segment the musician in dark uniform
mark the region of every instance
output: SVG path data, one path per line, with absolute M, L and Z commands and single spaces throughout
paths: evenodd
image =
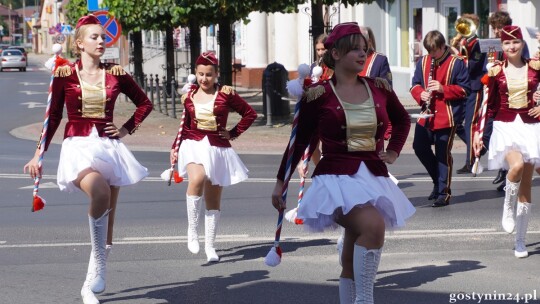
M 470 91 L 468 72 L 465 64 L 461 58 L 452 54 L 442 33 L 436 30 L 428 32 L 424 39 L 423 44 L 428 52 L 417 64 L 413 78 L 410 92 L 419 105 L 423 107 L 425 113 L 429 112 L 433 116 L 425 118 L 419 118 L 416 125 L 413 146 L 415 153 L 428 172 L 434 184 L 433 190 L 427 199 L 435 201 L 432 207 L 441 207 L 449 204 L 451 193 L 451 178 L 453 161 L 451 151 L 456 128 L 455 122 L 462 119 L 458 116 L 463 115 L 464 102 Z M 435 153 L 432 149 L 431 145 L 435 145 Z
M 470 87 L 471 91 L 466 100 L 464 110 L 464 125 L 458 124 L 456 133 L 466 144 L 466 161 L 464 166 L 455 172 L 461 174 L 470 173 L 472 164 L 474 163 L 471 143 L 473 133 L 471 127 L 476 124 L 475 118 L 478 116 L 478 112 L 482 103 L 483 89 L 481 78 L 485 74 L 484 70 L 486 57 L 486 54 L 481 52 L 479 43 L 479 39 L 475 31 L 479 24 L 479 16 L 472 14 L 464 14 L 456 21 L 456 29 L 461 37 L 458 44 L 459 50 L 459 54 L 463 59 L 467 66 L 470 82 Z

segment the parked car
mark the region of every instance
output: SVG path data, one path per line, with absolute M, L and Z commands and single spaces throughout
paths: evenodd
M 0 44 L 0 52 L 3 51 L 3 50 L 8 48 L 9 47 L 11 46 L 8 44 Z
M 6 49 L 2 51 L 0 58 L 1 61 L 0 66 L 0 73 L 5 69 L 18 69 L 21 71 L 26 71 L 27 64 L 27 60 L 23 53 L 19 50 L 15 49 Z
M 14 49 L 18 50 L 22 52 L 26 59 L 28 58 L 27 53 L 25 48 L 20 46 L 10 46 L 6 49 Z

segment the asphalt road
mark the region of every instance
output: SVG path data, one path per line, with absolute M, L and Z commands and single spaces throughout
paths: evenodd
M 115 229 L 115 244 L 108 263 L 108 290 L 98 298 L 104 303 L 338 303 L 338 277 L 340 272 L 335 246 L 338 231 L 315 234 L 306 233 L 301 226 L 285 223 L 282 234 L 283 261 L 278 267 L 270 268 L 262 260 L 272 245 L 277 212 L 271 207 L 269 198 L 280 157 L 276 155 L 240 155 L 250 170 L 250 178 L 247 182 L 224 189 L 222 213 L 217 242 L 221 263 L 207 264 L 203 252 L 193 256 L 186 248 L 185 182 L 169 187 L 159 177 L 168 154 L 161 152 L 135 152 L 135 157 L 150 170 L 150 177 L 135 186 L 127 187 L 121 191 Z M 418 210 L 402 230 L 388 232 L 375 287 L 376 303 L 540 303 L 540 217 L 533 206 L 527 243 L 530 258 L 518 260 L 513 255 L 513 236 L 504 233 L 501 228 L 502 196 L 491 183 L 494 172 L 487 172 L 478 177 L 454 175 L 451 206 L 433 209 L 425 199 L 431 190 L 431 183 L 414 155 L 405 154 L 389 169 L 400 181 L 399 185 Z M 79 291 L 84 280 L 90 248 L 87 219 L 88 200 L 81 193 L 65 194 L 56 189 L 55 173 L 60 147 L 52 144 L 44 165 L 47 169 L 40 193 L 49 202 L 45 209 L 37 213 L 30 213 L 32 180 L 22 173 L 22 167 L 32 155 L 36 142 L 14 138 L 9 130 L 42 120 L 44 109 L 31 103 L 43 103 L 48 77 L 30 57 L 29 71 L 0 73 L 1 110 L 0 115 L 0 234 L 0 303 L 81 303 Z M 291 182 L 291 206 L 295 205 L 294 193 L 299 181 Z M 534 180 L 533 197 L 539 197 L 539 181 Z M 456 154 L 454 163 L 463 164 L 463 154 Z

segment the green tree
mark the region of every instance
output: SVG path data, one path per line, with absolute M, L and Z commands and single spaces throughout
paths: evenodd
M 175 70 L 173 36 L 173 31 L 175 27 L 185 24 L 185 17 L 187 13 L 187 9 L 178 5 L 175 0 L 106 0 L 102 3 L 109 8 L 109 12 L 116 17 L 121 24 L 124 33 L 132 32 L 134 70 L 135 76 L 140 82 L 143 76 L 142 39 L 141 30 L 160 30 L 165 31 L 166 37 L 166 67 L 167 81 L 170 81 L 174 75 Z
M 268 13 L 280 12 L 285 13 L 297 12 L 297 5 L 304 3 L 306 0 L 292 0 L 282 1 L 260 0 L 245 0 L 241 1 L 219 0 L 193 0 L 191 1 L 180 1 L 187 3 L 192 10 L 191 16 L 201 21 L 201 26 L 206 26 L 212 24 L 218 24 L 219 28 L 218 35 L 218 41 L 220 49 L 220 83 L 230 85 L 232 84 L 232 26 L 235 21 L 242 20 L 249 23 L 248 16 L 250 12 L 258 11 Z

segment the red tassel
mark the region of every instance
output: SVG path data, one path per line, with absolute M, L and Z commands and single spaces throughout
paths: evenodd
M 297 225 L 303 225 L 303 220 L 298 218 L 295 218 L 294 223 Z
M 277 246 L 279 247 L 276 247 L 276 252 L 279 256 L 281 259 L 282 255 L 282 252 L 281 247 Z
M 481 79 L 482 84 L 487 85 L 488 85 L 489 81 L 489 77 L 488 74 L 485 74 Z
M 174 179 L 175 183 L 179 183 L 183 182 L 183 177 L 179 176 L 178 171 L 174 171 Z
M 46 201 L 39 196 L 37 195 L 36 194 L 33 198 L 32 212 L 35 212 L 43 209 L 46 203 Z

